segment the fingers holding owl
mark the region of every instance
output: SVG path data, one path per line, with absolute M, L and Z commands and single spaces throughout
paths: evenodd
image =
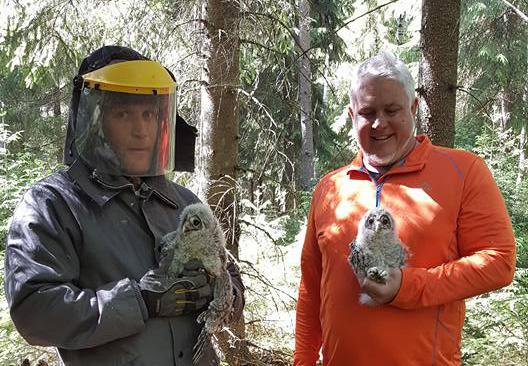
M 385 283 L 380 283 L 372 280 L 367 277 L 364 278 L 360 283 L 361 290 L 363 294 L 361 295 L 367 295 L 372 301 L 370 302 L 365 298 L 359 301 L 372 305 L 381 305 L 389 303 L 395 298 L 398 293 L 401 286 L 402 278 L 402 272 L 400 268 L 392 268 L 388 270 L 388 275 Z

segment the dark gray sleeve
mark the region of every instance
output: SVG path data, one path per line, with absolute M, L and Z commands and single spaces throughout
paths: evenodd
M 75 245 L 81 245 L 79 227 L 68 207 L 60 195 L 48 187 L 37 184 L 26 195 L 15 211 L 8 235 L 5 257 L 5 288 L 12 319 L 19 332 L 31 345 L 54 346 L 67 349 L 81 349 L 99 345 L 140 332 L 145 325 L 137 285 L 127 278 L 106 284 L 96 289 L 79 288 L 77 284 L 81 268 Z
M 238 267 L 232 262 L 228 262 L 228 270 L 231 276 L 234 294 L 233 313 L 232 321 L 236 321 L 242 317 L 243 310 L 245 303 L 245 298 L 244 294 L 245 290 Z

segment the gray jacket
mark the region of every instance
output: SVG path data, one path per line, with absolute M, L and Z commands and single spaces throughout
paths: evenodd
M 145 178 L 139 195 L 134 192 L 132 184 L 124 178 L 101 177 L 77 161 L 67 170 L 56 173 L 34 185 L 25 195 L 15 212 L 8 235 L 5 259 L 5 289 L 13 320 L 20 333 L 30 344 L 57 347 L 65 365 L 191 365 L 192 349 L 201 328 L 196 319 L 198 313 L 172 318 L 159 318 L 147 319 L 145 306 L 136 282 L 150 269 L 157 265 L 161 237 L 168 232 L 175 230 L 183 207 L 199 200 L 188 190 L 161 177 Z M 240 317 L 244 303 L 243 286 L 238 272 L 232 265 L 230 269 L 235 290 L 235 310 Z M 219 364 L 210 346 L 206 357 L 202 358 L 204 364 Z

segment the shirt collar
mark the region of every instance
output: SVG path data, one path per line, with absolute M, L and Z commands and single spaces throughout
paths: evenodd
M 422 134 L 415 137 L 417 142 L 416 146 L 413 149 L 407 156 L 394 164 L 390 170 L 384 174 L 389 174 L 421 170 L 425 164 L 426 159 L 431 150 L 432 144 L 428 137 Z M 346 171 L 347 174 L 351 177 L 353 173 L 357 172 L 368 173 L 368 172 L 363 163 L 363 152 L 360 150 Z
M 134 190 L 134 186 L 129 180 L 122 176 L 114 176 L 100 173 L 89 168 L 78 159 L 69 167 L 68 172 L 74 180 L 99 206 L 103 206 L 110 200 L 124 190 L 129 189 Z M 145 197 L 150 197 L 150 193 L 154 193 L 157 197 L 169 205 L 175 208 L 179 207 L 178 202 L 183 202 L 183 199 L 174 186 L 163 176 L 143 177 L 140 189 L 146 192 Z

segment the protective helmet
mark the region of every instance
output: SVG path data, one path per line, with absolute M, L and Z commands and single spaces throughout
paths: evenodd
M 157 62 L 148 60 L 133 50 L 124 47 L 106 46 L 96 51 L 84 60 L 75 79 L 71 105 L 65 151 L 65 162 L 68 166 L 79 156 L 85 164 L 101 173 L 112 175 L 137 176 L 150 176 L 161 175 L 173 169 L 175 164 L 191 172 L 194 165 L 194 141 L 197 131 L 188 125 L 176 114 L 176 84 L 171 73 Z M 180 148 L 175 152 L 175 140 L 178 133 Z M 187 159 L 182 165 L 181 158 Z

